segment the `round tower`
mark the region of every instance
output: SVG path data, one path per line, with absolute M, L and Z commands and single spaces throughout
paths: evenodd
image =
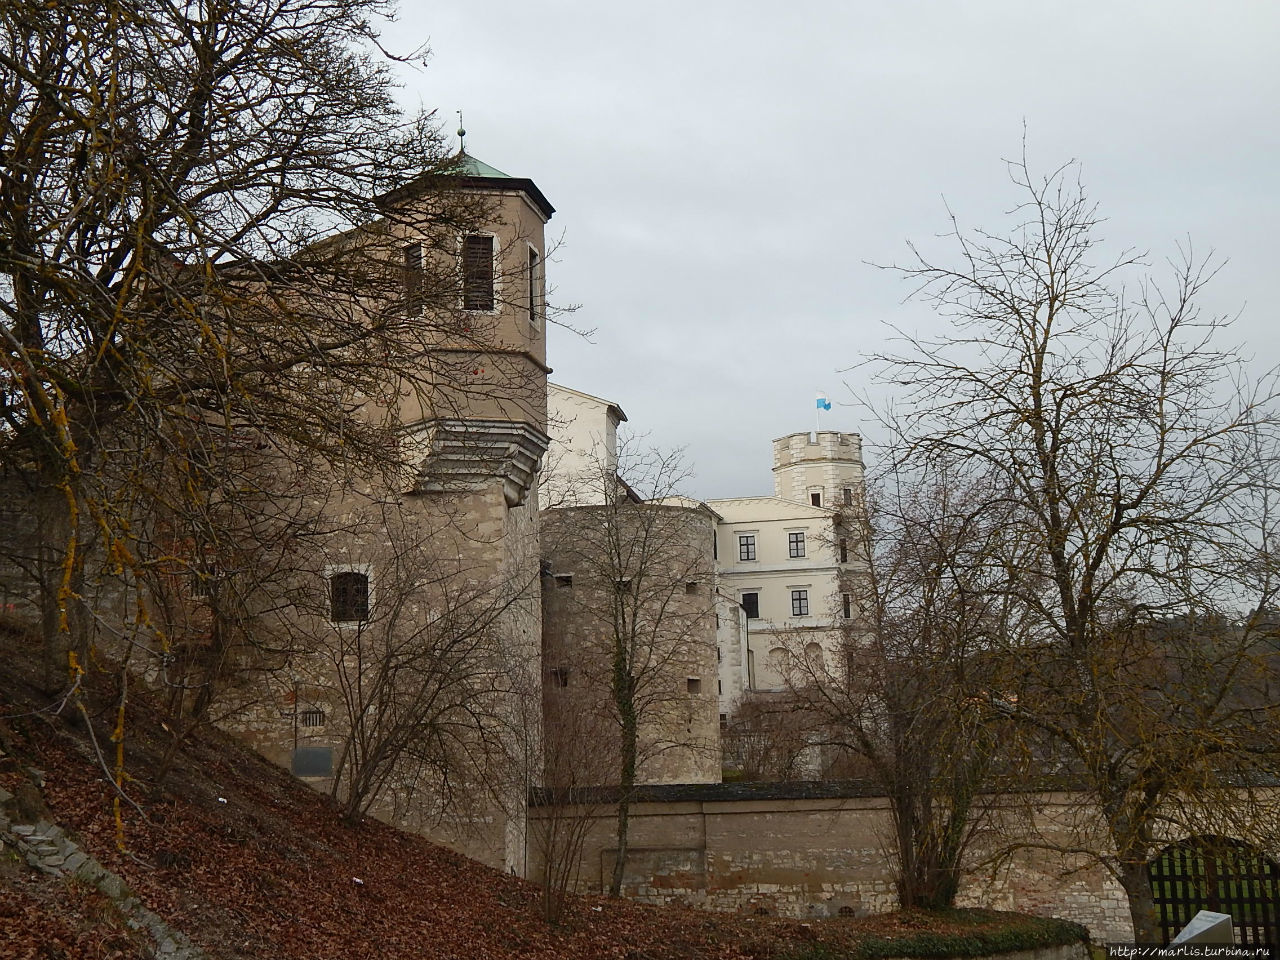
M 861 495 L 863 480 L 863 466 L 860 435 L 835 431 L 819 431 L 815 433 L 797 433 L 773 440 L 773 455 L 774 493 L 777 497 L 822 507 L 837 508 L 856 503 Z

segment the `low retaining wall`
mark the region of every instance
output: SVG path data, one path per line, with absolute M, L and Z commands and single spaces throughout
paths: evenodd
M 693 785 L 643 788 L 632 806 L 623 895 L 655 904 L 675 902 L 707 909 L 799 917 L 865 915 L 897 908 L 892 861 L 892 824 L 887 800 L 870 788 L 854 784 L 791 784 Z M 1025 851 L 997 869 L 973 870 L 966 876 L 958 902 L 961 906 L 981 906 L 1070 919 L 1086 926 L 1096 941 L 1132 940 L 1127 900 L 1120 886 L 1098 866 L 1044 851 Z M 530 822 L 530 876 L 542 876 L 546 828 L 556 816 L 582 823 L 586 828 L 578 890 L 597 893 L 607 889 L 615 855 L 615 808 L 608 802 L 572 807 L 533 806 Z M 1078 799 L 1064 793 L 1039 796 L 1035 814 L 1042 837 L 1075 826 L 1081 808 Z

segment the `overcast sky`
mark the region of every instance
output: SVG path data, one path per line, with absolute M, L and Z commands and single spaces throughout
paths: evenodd
M 1280 6 L 1268 0 L 1037 3 L 1027 0 L 956 2 L 704 2 L 611 3 L 491 0 L 484 3 L 406 4 L 400 20 L 383 37 L 394 50 L 428 42 L 433 53 L 426 69 L 404 71 L 406 104 L 437 109 L 451 131 L 464 109 L 468 153 L 512 175 L 532 178 L 557 209 L 548 236 L 564 238 L 547 270 L 557 303 L 581 305 L 571 322 L 596 331 L 590 341 L 553 329 L 547 350 L 554 381 L 616 401 L 657 447 L 684 447 L 696 475 L 688 492 L 704 498 L 770 494 L 771 439 L 815 427 L 815 391 L 825 388 L 836 404 L 821 427 L 861 432 L 863 417 L 849 399 L 847 368 L 891 335 L 885 324 L 926 331 L 940 324 L 896 276 L 867 265 L 905 259 L 907 239 L 935 248 L 950 205 L 963 224 L 1002 230 L 1004 213 L 1017 199 L 1001 159 L 1020 154 L 1024 122 L 1030 161 L 1041 172 L 1078 158 L 1084 185 L 1106 218 L 1105 239 L 1148 251 L 1156 266 L 1187 240 L 1228 260 L 1204 303 L 1216 312 L 1243 313 L 1236 335 L 1261 362 L 1274 363 L 1280 338 L 1273 282 L 1280 252 Z

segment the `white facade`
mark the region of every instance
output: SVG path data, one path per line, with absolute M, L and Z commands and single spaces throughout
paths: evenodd
M 599 505 L 605 502 L 605 491 L 612 488 L 603 481 L 617 470 L 617 427 L 628 419 L 620 407 L 613 402 L 549 382 L 547 388 L 548 432 L 551 441 L 542 472 L 542 498 L 544 507 Z
M 841 654 L 841 625 L 853 611 L 852 598 L 841 592 L 841 575 L 855 559 L 853 547 L 839 523 L 842 508 L 856 508 L 862 499 L 863 471 L 860 438 L 855 434 L 826 431 L 790 435 L 773 441 L 775 496 L 713 500 L 707 504 L 723 517 L 717 529 L 718 586 L 721 594 L 740 603 L 745 613 L 744 661 L 740 678 L 725 676 L 727 656 L 722 651 L 722 688 L 726 693 L 725 706 L 735 706 L 742 689 L 777 690 L 784 686 L 783 668 L 788 650 L 828 669 L 837 668 Z

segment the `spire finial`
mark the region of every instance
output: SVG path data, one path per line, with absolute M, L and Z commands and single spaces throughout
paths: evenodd
M 461 109 L 455 110 L 459 121 L 459 125 L 457 131 L 457 135 L 459 138 L 459 153 L 465 153 L 465 141 L 466 131 L 463 125 L 463 113 Z

